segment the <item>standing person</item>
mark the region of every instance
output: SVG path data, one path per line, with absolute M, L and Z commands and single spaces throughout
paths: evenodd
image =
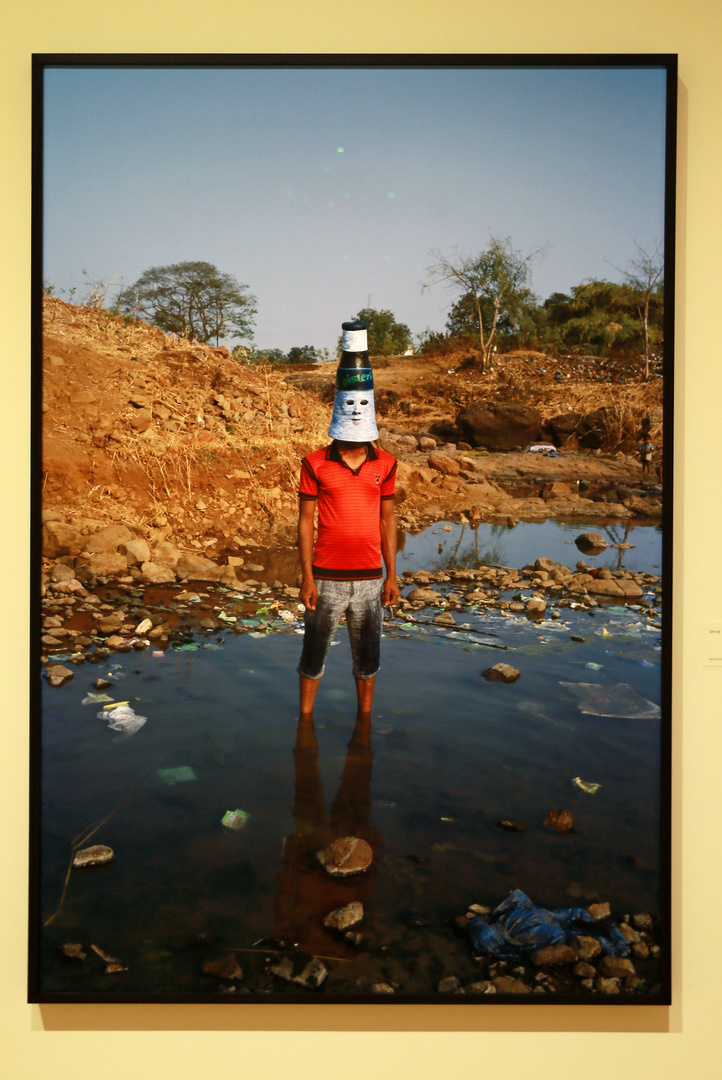
M 366 323 L 358 322 L 343 323 L 342 355 L 336 375 L 336 394 L 330 428 L 331 444 L 307 455 L 302 462 L 299 495 L 298 541 L 302 571 L 301 599 L 305 608 L 305 635 L 299 667 L 301 719 L 310 718 L 330 643 L 341 615 L 345 613 L 351 646 L 359 716 L 369 719 L 379 664 L 383 605 L 394 605 L 400 597 L 396 579 L 396 529 L 393 512 L 396 458 L 372 444 L 378 437 L 374 407 L 373 378 L 368 359 Z M 318 537 L 314 548 L 314 517 L 318 506 Z
M 651 465 L 654 446 L 650 438 L 649 433 L 645 433 L 643 436 L 638 448 L 641 463 L 643 475 L 649 475 L 651 471 Z

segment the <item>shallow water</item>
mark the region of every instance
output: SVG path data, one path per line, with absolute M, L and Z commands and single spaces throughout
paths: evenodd
M 438 522 L 416 535 L 406 532 L 398 559 L 399 573 L 411 569 L 443 570 L 453 567 L 475 568 L 481 565 L 507 566 L 519 568 L 541 556 L 557 561 L 573 569 L 579 559 L 583 559 L 587 565 L 637 571 L 661 572 L 662 526 L 643 526 L 620 523 L 603 525 L 559 522 L 550 520 L 542 523 L 521 523 L 511 528 L 504 524 L 481 523 L 476 529 L 454 522 Z M 574 543 L 575 538 L 586 532 L 598 532 L 605 538 L 609 547 L 598 555 L 583 554 Z M 623 550 L 610 546 L 619 543 L 631 543 L 633 547 Z
M 296 748 L 298 634 L 290 627 L 276 633 L 209 638 L 197 651 L 127 654 L 114 658 L 112 696 L 149 720 L 130 738 L 109 730 L 96 705 L 80 704 L 95 678 L 112 670 L 110 665 L 84 666 L 62 690 L 43 689 L 41 920 L 58 909 L 73 839 L 110 815 L 87 842 L 109 844 L 116 854 L 111 866 L 72 873 L 66 899 L 42 936 L 41 983 L 44 993 L 216 996 L 222 984 L 201 972 L 202 964 L 230 948 L 250 950 L 259 939 L 277 936 L 330 959 L 327 992 L 345 994 L 373 981 L 397 981 L 403 993 L 430 993 L 444 974 L 476 977 L 468 943 L 453 935 L 448 922 L 474 902 L 494 906 L 516 886 L 550 908 L 609 899 L 614 911 L 659 911 L 660 719 L 583 713 L 584 697 L 560 683 L 607 686 L 630 685 L 629 712 L 639 711 L 635 695 L 659 705 L 660 633 L 635 608 L 611 607 L 593 614 L 566 608 L 559 620 L 536 622 L 494 611 L 463 614 L 471 631 L 426 625 L 434 611 L 386 625 L 369 748 L 353 738 L 355 703 L 346 631 L 338 631 L 314 712 L 317 744 Z M 315 863 L 315 852 L 344 833 L 367 837 L 376 856 L 370 874 L 333 883 Z M 365 903 L 364 944 L 360 952 L 321 927 L 324 914 L 357 897 Z M 118 975 L 102 975 L 102 962 L 62 963 L 55 948 L 67 941 L 93 942 L 129 969 Z M 238 955 L 251 991 L 286 991 L 263 970 L 269 953 L 263 945 Z M 502 660 L 522 671 L 514 685 L 486 682 L 480 672 Z M 547 813 L 556 807 L 572 811 L 576 830 L 561 836 L 543 826 Z M 232 832 L 220 823 L 226 811 L 238 808 L 251 815 L 242 831 Z M 161 771 L 190 765 L 195 779 L 168 785 Z M 496 822 L 509 816 L 527 823 L 525 832 L 507 833 Z M 575 776 L 602 786 L 591 796 L 571 784 Z M 421 928 L 408 925 L 416 914 L 429 922 Z

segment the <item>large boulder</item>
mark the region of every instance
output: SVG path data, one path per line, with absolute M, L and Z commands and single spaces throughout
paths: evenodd
M 178 577 L 182 580 L 214 581 L 218 578 L 219 568 L 217 564 L 202 556 L 191 554 L 184 554 L 177 560 L 176 569 Z
M 119 575 L 126 575 L 128 568 L 128 564 L 124 556 L 116 552 L 99 552 L 88 555 L 84 566 L 91 577 L 103 577 Z
M 544 430 L 549 432 L 551 439 L 555 445 L 560 447 L 565 444 L 569 437 L 575 434 L 579 422 L 582 418 L 580 413 L 571 411 L 553 417 L 546 422 L 544 426 Z
M 125 556 L 129 565 L 135 565 L 150 561 L 150 549 L 146 541 L 141 538 L 121 542 L 118 548 L 119 553 Z
M 43 525 L 42 534 L 42 553 L 45 558 L 54 559 L 68 555 L 73 556 L 77 555 L 83 550 L 86 534 L 78 527 L 59 520 L 49 520 Z
M 134 535 L 125 525 L 109 525 L 95 533 L 87 542 L 85 550 L 91 553 L 108 552 L 117 552 L 122 543 L 134 540 Z
M 476 447 L 484 447 L 489 450 L 510 450 L 537 440 L 541 428 L 542 418 L 538 411 L 530 407 L 515 403 L 475 402 L 464 407 L 457 416 L 456 424 L 466 441 Z
M 140 581 L 145 584 L 158 584 L 175 582 L 176 578 L 175 574 L 172 568 L 168 566 L 163 566 L 151 561 L 142 562 Z

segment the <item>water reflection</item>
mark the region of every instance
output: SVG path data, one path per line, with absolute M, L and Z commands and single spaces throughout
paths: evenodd
M 380 833 L 370 824 L 371 802 L 371 781 L 374 756 L 371 745 L 371 722 L 369 714 L 359 714 L 349 743 L 338 789 L 328 814 L 319 763 L 319 747 L 313 720 L 305 718 L 299 720 L 293 754 L 295 781 L 293 809 L 295 832 L 285 843 L 276 899 L 275 935 L 283 940 L 295 943 L 306 952 L 327 954 L 331 947 L 339 956 L 351 949 L 335 940 L 323 926 L 323 920 L 331 911 L 355 901 L 365 902 L 373 887 L 373 863 L 368 872 L 346 878 L 331 878 L 320 865 L 315 855 L 335 839 L 345 836 L 355 836 L 368 841 L 376 861 L 380 846 Z

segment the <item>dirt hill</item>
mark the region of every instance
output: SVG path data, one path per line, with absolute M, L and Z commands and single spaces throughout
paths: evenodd
M 302 455 L 326 441 L 336 362 L 299 372 L 288 367 L 248 367 L 226 351 L 172 337 L 144 323 L 47 297 L 44 302 L 42 499 L 45 516 L 56 516 L 90 531 L 111 524 L 124 524 L 151 544 L 165 539 L 220 562 L 243 549 L 294 544 L 298 474 Z M 550 360 L 540 354 L 521 353 L 500 357 L 491 373 L 482 377 L 465 352 L 434 357 L 402 357 L 373 361 L 381 441 L 400 459 L 398 488 L 401 520 L 407 525 L 472 510 L 480 517 L 540 517 L 595 511 L 573 486 L 580 478 L 607 484 L 639 482 L 635 456 L 576 454 L 573 439 L 561 459 L 530 459 L 530 454 L 477 454 L 433 469 L 411 434 L 426 431 L 435 420 L 453 421 L 460 407 L 475 400 L 514 401 L 536 407 L 545 419 L 568 410 L 583 412 L 606 403 L 618 410 L 621 428 L 636 434 L 641 416 L 652 416 L 655 446 L 661 445 L 661 379 L 651 384 L 598 382 L 600 366 Z M 532 488 L 518 492 L 522 479 Z

